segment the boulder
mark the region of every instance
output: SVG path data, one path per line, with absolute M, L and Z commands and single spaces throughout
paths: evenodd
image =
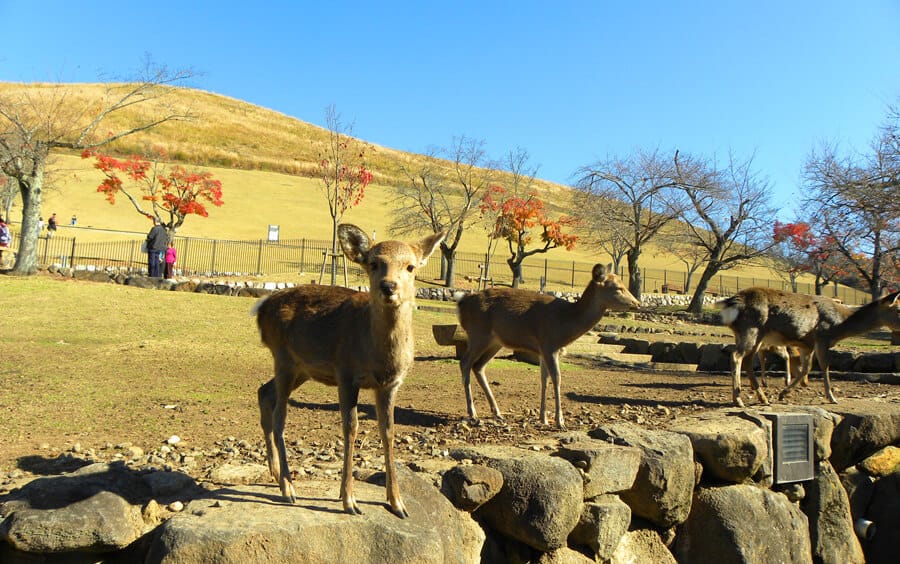
M 629 489 L 633 486 L 641 461 L 641 449 L 634 447 L 617 445 L 602 441 L 585 438 L 583 440 L 561 445 L 555 454 L 568 461 L 582 472 L 584 487 L 584 496 L 585 500 L 609 493 L 618 493 Z
M 614 495 L 605 495 L 585 503 L 582 515 L 578 523 L 569 536 L 568 541 L 569 545 L 586 547 L 597 561 L 608 561 L 628 529 L 631 518 L 631 508 Z
M 57 508 L 35 509 L 21 509 L 14 512 L 0 524 L 0 537 L 17 550 L 32 553 L 52 553 L 83 552 L 96 553 L 109 552 L 125 548 L 144 534 L 145 528 L 140 507 L 131 504 L 120 495 L 107 491 L 101 491 L 83 499 Z
M 568 535 L 577 524 L 582 513 L 583 501 L 583 481 L 578 471 L 565 460 L 520 449 L 489 447 L 472 447 L 452 451 L 451 456 L 473 459 L 499 471 L 503 477 L 503 485 L 499 492 L 474 513 L 475 518 L 502 534 L 540 551 L 548 552 L 565 546 Z
M 742 483 L 755 477 L 758 481 L 771 483 L 772 465 L 768 431 L 765 424 L 753 418 L 747 417 L 741 411 L 731 410 L 709 412 L 694 416 L 678 417 L 667 429 L 689 437 L 694 452 L 703 467 L 703 476 L 731 483 Z
M 877 529 L 870 541 L 863 541 L 863 547 L 868 563 L 896 562 L 898 558 L 898 538 L 900 538 L 900 511 L 898 507 L 900 500 L 900 470 L 888 476 L 878 479 L 874 484 L 874 489 L 872 499 L 867 510 L 867 518 L 876 524 Z
M 207 562 L 250 562 L 263 560 L 273 562 L 455 562 L 466 563 L 479 561 L 485 534 L 467 513 L 459 511 L 430 484 L 405 467 L 398 466 L 398 480 L 410 517 L 402 520 L 392 513 L 384 502 L 385 488 L 366 482 L 357 482 L 354 490 L 364 515 L 350 515 L 344 512 L 339 497 L 339 481 L 305 481 L 299 484 L 297 502 L 294 506 L 284 502 L 276 486 L 242 485 L 210 492 L 206 497 L 190 502 L 184 511 L 163 524 L 147 558 L 148 562 L 184 563 Z
M 500 490 L 503 484 L 503 475 L 497 470 L 481 465 L 459 465 L 443 473 L 441 485 L 441 492 L 458 508 L 465 511 L 472 512 L 489 500 Z
M 812 555 L 807 518 L 801 510 L 783 495 L 752 485 L 731 485 L 717 488 L 700 488 L 694 497 L 690 515 L 682 527 L 675 544 L 675 554 L 680 562 L 748 563 L 771 562 L 812 563 Z
M 589 432 L 589 436 L 615 444 L 640 448 L 642 453 L 640 466 L 633 486 L 620 494 L 621 499 L 630 506 L 633 513 L 650 521 L 662 528 L 668 528 L 684 521 L 689 513 L 695 481 L 694 455 L 690 440 L 684 435 L 667 431 L 648 430 L 629 423 L 619 423 L 600 427 Z
M 836 473 L 829 462 L 818 462 L 815 478 L 806 484 L 806 496 L 800 504 L 808 518 L 812 548 L 816 561 L 826 564 L 849 564 L 866 562 L 863 551 L 854 531 L 849 499 Z
M 210 480 L 215 483 L 232 485 L 237 484 L 265 484 L 271 482 L 271 477 L 270 472 L 267 466 L 255 463 L 239 464 L 226 463 L 213 469 L 210 473 Z
M 656 531 L 648 529 L 637 529 L 625 533 L 610 560 L 610 564 L 625 564 L 642 563 L 665 564 L 676 564 L 676 559 L 663 542 L 660 536 Z
M 840 403 L 828 409 L 842 416 L 840 423 L 835 427 L 831 442 L 832 454 L 830 460 L 835 469 L 839 472 L 854 465 L 884 447 L 900 442 L 900 413 L 870 400 L 861 402 L 842 398 Z
M 863 460 L 857 465 L 859 469 L 863 471 L 870 476 L 877 478 L 885 477 L 895 473 L 900 469 L 900 448 L 891 445 L 884 448 Z

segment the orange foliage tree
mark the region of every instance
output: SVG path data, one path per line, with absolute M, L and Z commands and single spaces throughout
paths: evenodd
M 523 281 L 521 265 L 526 257 L 539 253 L 543 253 L 560 246 L 572 251 L 578 240 L 578 236 L 564 232 L 578 223 L 574 217 L 564 216 L 556 220 L 550 219 L 546 214 L 544 202 L 532 194 L 525 197 L 509 196 L 503 187 L 495 185 L 490 187 L 486 194 L 482 197 L 480 208 L 483 215 L 492 218 L 494 224 L 489 236 L 493 239 L 501 239 L 506 240 L 510 256 L 506 261 L 512 271 L 513 279 L 512 286 L 516 287 Z M 539 246 L 529 249 L 528 246 L 539 241 Z
M 132 156 L 121 159 L 87 150 L 82 153 L 82 158 L 95 158 L 94 167 L 106 176 L 97 189 L 113 205 L 119 195 L 125 196 L 139 213 L 149 218 L 156 218 L 164 226 L 171 237 L 189 215 L 208 216 L 207 204 L 222 206 L 222 184 L 209 172 L 190 171 L 179 165 L 166 165 L 163 161 L 166 154 L 161 150 L 155 150 L 151 158 Z

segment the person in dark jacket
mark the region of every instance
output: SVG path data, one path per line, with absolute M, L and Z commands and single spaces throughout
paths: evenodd
M 165 229 L 160 223 L 158 219 L 154 217 L 153 221 L 154 225 L 148 233 L 146 240 L 146 247 L 148 255 L 148 276 L 157 278 L 161 277 L 161 269 L 160 256 L 167 250 L 168 235 Z

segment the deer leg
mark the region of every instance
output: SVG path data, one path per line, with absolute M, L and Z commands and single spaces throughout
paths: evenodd
M 753 368 L 752 362 L 748 362 L 746 367 L 748 376 L 751 384 L 751 388 L 755 393 L 759 402 L 764 405 L 769 405 L 769 401 L 766 396 L 760 382 L 762 378 L 758 378 Z
M 353 492 L 354 480 L 352 470 L 355 444 L 358 428 L 358 414 L 357 410 L 359 389 L 351 383 L 338 386 L 339 404 L 342 422 L 343 441 L 344 443 L 342 480 L 341 484 L 340 495 L 343 505 L 344 511 L 350 514 L 358 514 L 362 513 L 357 503 Z M 338 382 L 344 382 L 353 381 L 351 376 L 338 375 Z
M 402 500 L 397 479 L 393 453 L 394 435 L 394 398 L 398 386 L 384 388 L 377 388 L 375 392 L 376 407 L 379 429 L 384 450 L 386 478 L 386 490 L 387 500 L 393 513 L 402 518 L 408 517 L 409 514 Z
M 823 373 L 825 392 L 826 397 L 830 403 L 836 404 L 838 402 L 832 390 L 830 379 L 829 360 L 830 351 L 828 346 L 821 345 L 817 343 L 814 350 L 820 369 Z
M 494 358 L 497 353 L 501 350 L 502 346 L 491 344 L 478 356 L 474 363 L 473 369 L 477 380 L 485 395 L 493 415 L 496 419 L 503 420 L 501 412 L 492 392 L 486 377 L 485 370 L 486 365 Z M 474 412 L 474 407 L 468 385 L 466 387 L 468 393 L 467 400 L 470 406 L 470 417 Z
M 267 461 L 270 472 L 275 481 L 278 482 L 280 476 L 278 455 L 275 446 L 273 428 L 274 417 L 273 413 L 275 404 L 275 384 L 273 379 L 262 385 L 258 390 L 258 402 L 260 410 L 260 421 L 264 436 L 266 449 Z
M 559 352 L 558 350 L 548 354 L 542 354 L 541 360 L 542 378 L 543 383 L 542 390 L 542 423 L 546 425 L 546 412 L 544 409 L 544 401 L 547 376 L 552 380 L 555 392 L 555 421 L 560 430 L 565 430 L 565 426 L 561 406 L 561 390 L 560 381 L 561 377 L 558 358 Z
M 284 436 L 288 399 L 293 387 L 291 387 L 293 377 L 286 372 L 277 372 L 274 380 L 275 384 L 275 397 L 272 421 L 275 446 L 277 450 L 279 483 L 282 495 L 292 503 L 296 501 L 296 494 L 290 476 L 290 471 L 288 466 Z

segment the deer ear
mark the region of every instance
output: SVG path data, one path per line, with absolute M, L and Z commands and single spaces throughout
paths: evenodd
M 420 255 L 419 263 L 419 267 L 424 266 L 429 258 L 444 239 L 447 234 L 444 232 L 437 232 L 421 240 L 416 247 Z
M 601 282 L 606 275 L 606 268 L 601 264 L 595 264 L 592 270 L 592 280 L 595 282 Z
M 338 238 L 343 251 L 347 258 L 356 263 L 364 263 L 366 255 L 370 249 L 370 242 L 365 232 L 355 225 L 349 224 L 342 224 L 338 226 Z

